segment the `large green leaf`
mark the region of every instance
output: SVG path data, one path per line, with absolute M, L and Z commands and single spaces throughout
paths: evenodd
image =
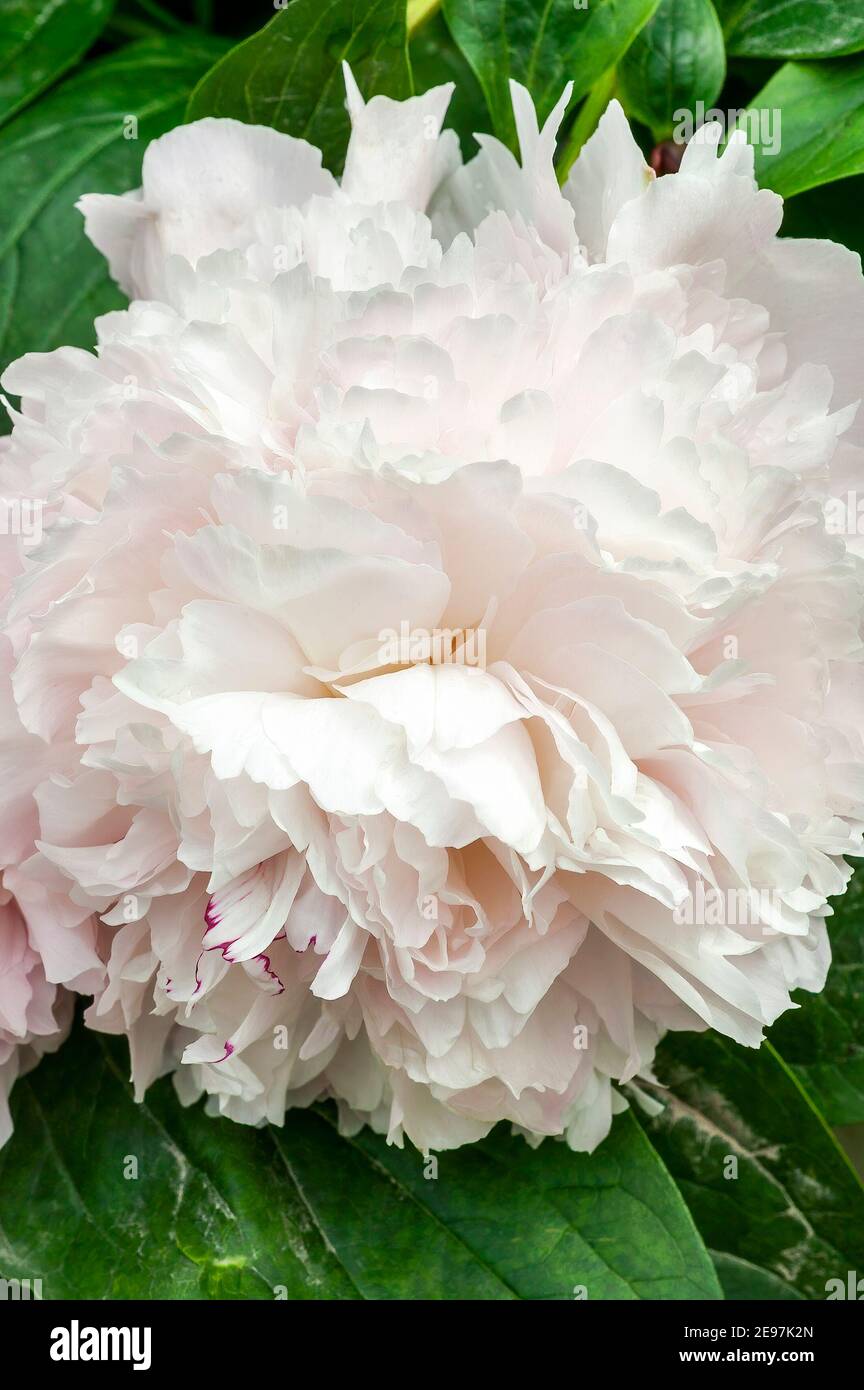
M 853 965 L 833 965 L 826 990 L 816 998 L 800 997 L 801 1012 L 785 1018 L 775 1032 L 774 1039 L 812 1094 L 830 1123 L 837 1126 L 864 1123 L 864 960 Z
M 108 58 L 88 66 L 10 122 L 0 134 L 0 186 L 15 193 L 0 202 L 0 367 L 27 351 L 48 351 L 62 345 L 93 346 L 93 317 L 125 303 L 109 276 L 105 260 L 84 237 L 83 220 L 73 205 L 83 192 L 123 192 L 139 184 L 142 155 L 148 141 L 180 122 L 190 89 L 220 49 L 209 42 L 187 44 L 174 39 L 131 45 Z
M 864 174 L 855 177 L 841 180 L 800 194 L 785 202 L 782 235 L 830 240 L 843 244 L 864 257 L 864 221 L 860 212 L 864 204 Z
M 750 103 L 750 112 L 765 112 L 775 128 L 778 111 L 782 119 L 779 152 L 771 153 L 769 145 L 756 142 L 756 171 L 760 184 L 788 197 L 829 182 L 864 172 L 864 58 L 857 57 L 833 62 L 784 64 Z
M 105 32 L 106 41 L 127 42 L 133 40 L 179 33 L 188 37 L 197 22 L 194 11 L 192 0 L 185 4 L 181 1 L 174 7 L 180 9 L 184 17 L 180 17 L 161 5 L 157 0 L 114 0 L 114 11 Z
M 864 1269 L 864 1190 L 832 1133 L 793 1073 L 768 1042 L 758 1050 L 746 1049 L 713 1033 L 669 1035 L 659 1049 L 657 1075 L 668 1091 L 657 1089 L 657 1098 L 666 1104 L 659 1117 L 644 1122 L 649 1136 L 679 1184 L 705 1242 L 714 1255 L 727 1297 L 825 1299 L 827 1280 L 846 1277 L 849 1270 Z
M 725 48 L 718 17 L 711 0 L 662 0 L 659 8 L 622 59 L 617 72 L 618 91 L 626 110 L 651 129 L 657 140 L 670 136 L 677 112 L 694 113 L 698 101 L 711 108 L 722 87 L 725 76 Z
M 348 60 L 364 97 L 380 93 L 401 99 L 411 94 L 411 72 L 407 58 L 406 0 L 293 0 L 262 29 L 232 50 L 202 79 L 192 96 L 187 116 L 191 120 L 206 116 L 227 116 L 255 124 L 267 125 L 308 140 L 323 151 L 325 164 L 337 173 L 342 167 L 349 129 L 341 64 Z
M 0 7 L 0 124 L 22 108 L 81 57 L 96 39 L 109 17 L 116 0 L 21 0 L 2 0 Z
M 451 32 L 476 73 L 487 100 L 495 132 L 515 149 L 515 133 L 508 82 L 511 77 L 528 87 L 536 103 L 541 121 L 552 109 L 569 79 L 574 81 L 573 101 L 580 99 L 612 64 L 616 63 L 657 7 L 658 0 L 596 0 L 576 5 L 573 0 L 546 0 L 541 4 L 527 4 L 522 0 L 444 0 L 444 12 Z
M 15 1134 L 0 1154 L 0 1271 L 7 1277 L 43 1279 L 43 1297 L 148 1297 L 506 1299 L 588 1299 L 717 1298 L 720 1294 L 713 1268 L 681 1197 L 632 1115 L 619 1116 L 609 1138 L 592 1157 L 572 1154 L 563 1144 L 547 1141 L 536 1151 L 501 1127 L 485 1142 L 438 1156 L 438 1171 L 410 1146 L 400 1152 L 367 1132 L 351 1140 L 339 1136 L 329 1106 L 290 1113 L 283 1128 L 252 1129 L 206 1116 L 201 1107 L 182 1110 L 167 1079 L 152 1088 L 145 1105 L 135 1105 L 125 1079 L 125 1041 L 96 1037 L 79 1026 L 58 1054 L 43 1061 L 12 1093 Z
M 731 54 L 762 58 L 802 58 L 845 55 L 864 49 L 864 6 L 849 0 L 716 0 L 726 36 L 728 50 Z
M 464 158 L 469 158 L 478 148 L 473 133 L 487 130 L 489 118 L 484 96 L 475 75 L 450 35 L 442 15 L 438 13 L 421 26 L 411 41 L 409 50 L 415 88 L 419 93 L 452 80 L 456 85 L 445 120 L 446 127 L 456 130 L 459 135 Z
M 844 896 L 834 900 L 834 916 L 828 922 L 834 956 L 824 992 L 815 996 L 800 992 L 795 998 L 802 1007 L 783 1016 L 772 1030 L 770 1039 L 797 1073 L 830 1123 L 839 1126 L 864 1123 L 864 869 L 859 868 Z

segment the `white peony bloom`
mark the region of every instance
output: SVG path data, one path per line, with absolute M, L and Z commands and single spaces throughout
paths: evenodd
M 449 88 L 399 103 L 377 96 L 365 106 L 348 74 L 353 133 L 341 185 L 308 144 L 267 129 L 208 118 L 151 144 L 138 193 L 81 199 L 88 232 L 133 304 L 98 321 L 96 354 L 70 349 L 22 358 L 3 377 L 22 405 L 0 455 L 0 489 L 11 504 L 41 503 L 43 538 L 5 541 L 0 746 L 4 913 L 0 954 L 0 1068 L 16 1045 L 51 1035 L 55 987 L 94 993 L 89 1026 L 129 1036 L 137 1094 L 170 1069 L 181 1095 L 246 1123 L 281 1122 L 288 1108 L 334 1096 L 347 1131 L 368 1123 L 394 1141 L 444 1149 L 481 1137 L 499 1120 L 592 1150 L 625 1102 L 618 1086 L 647 1076 L 663 1030 L 712 1028 L 754 1047 L 798 986 L 818 991 L 827 969 L 826 898 L 842 890 L 864 829 L 860 543 L 828 517 L 862 476 L 858 381 L 864 353 L 864 285 L 857 256 L 828 242 L 777 240 L 782 201 L 754 184 L 751 149 L 736 135 L 718 156 L 716 126 L 697 133 L 677 174 L 655 182 L 614 102 L 560 191 L 551 161 L 566 96 L 541 131 L 526 91 L 512 86 L 522 164 L 491 137 L 463 169 L 453 134 L 440 134 Z

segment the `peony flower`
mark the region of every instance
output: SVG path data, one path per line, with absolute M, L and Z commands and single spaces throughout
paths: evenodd
M 552 164 L 567 92 L 541 131 L 527 92 L 512 84 L 521 162 L 489 136 L 463 168 L 454 134 L 440 131 L 451 89 L 365 104 L 347 73 L 353 132 L 341 183 L 308 144 L 271 130 L 207 118 L 151 144 L 137 193 L 81 199 L 88 234 L 133 302 L 97 321 L 98 349 L 25 356 L 5 372 L 4 388 L 22 399 L 0 459 L 0 487 L 11 505 L 39 501 L 44 532 L 37 544 L 17 537 L 4 557 L 2 709 L 3 915 L 0 1046 L 53 1044 L 55 990 L 91 993 L 90 1027 L 128 1035 L 136 1094 L 170 1071 L 181 1098 L 247 1123 L 282 1122 L 287 1109 L 334 1097 L 346 1132 L 365 1125 L 424 1149 L 458 1147 L 506 1119 L 533 1142 L 549 1135 L 590 1151 L 645 1078 L 664 1030 L 711 1028 L 755 1048 L 796 987 L 820 990 L 830 958 L 824 919 L 862 844 L 862 567 L 853 542 L 826 515 L 862 475 L 857 376 L 864 346 L 864 286 L 857 257 L 833 244 L 777 240 L 782 201 L 754 184 L 751 150 L 738 135 L 718 154 L 719 127 L 699 130 L 675 175 L 655 180 L 613 101 L 561 190 Z

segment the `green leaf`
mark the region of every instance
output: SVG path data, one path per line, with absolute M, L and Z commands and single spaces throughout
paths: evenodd
M 803 1296 L 782 1279 L 766 1270 L 760 1268 L 741 1258 L 715 1251 L 714 1259 L 715 1267 L 727 1300 L 792 1301 L 803 1301 Z
M 825 1299 L 827 1281 L 864 1267 L 864 1188 L 811 1099 L 769 1042 L 754 1051 L 710 1033 L 668 1035 L 659 1049 L 656 1069 L 659 1081 L 670 1090 L 656 1089 L 656 1096 L 666 1107 L 656 1118 L 643 1121 L 652 1142 L 674 1176 L 716 1264 L 727 1297 Z
M 549 114 L 570 79 L 574 82 L 573 101 L 579 101 L 608 68 L 617 62 L 657 7 L 658 0 L 592 0 L 576 5 L 573 0 L 545 0 L 544 4 L 527 5 L 520 0 L 444 0 L 444 11 L 450 31 L 476 74 L 487 100 L 495 132 L 515 150 L 516 140 L 508 82 L 511 77 L 526 86 L 534 99 L 541 122 Z
M 726 37 L 727 48 L 731 54 L 752 57 L 806 58 L 845 55 L 864 49 L 864 10 L 861 5 L 844 0 L 716 0 Z
M 833 62 L 784 64 L 750 103 L 749 112 L 766 112 L 764 119 L 777 125 L 778 113 L 781 118 L 779 152 L 771 153 L 771 146 L 751 136 L 756 150 L 756 171 L 760 184 L 788 197 L 820 185 L 864 172 L 864 58 L 851 58 Z
M 341 64 L 348 60 L 365 99 L 379 92 L 400 99 L 411 95 L 412 85 L 407 53 L 406 0 L 292 0 L 264 28 L 229 52 L 201 81 L 192 96 L 188 110 L 189 121 L 207 116 L 227 116 L 255 124 L 267 125 L 309 141 L 323 151 L 324 163 L 336 174 L 341 170 L 350 129 Z
M 114 0 L 115 6 L 111 20 L 106 30 L 106 38 L 125 42 L 135 39 L 159 37 L 169 33 L 178 33 L 188 36 L 195 31 L 193 24 L 194 13 L 188 4 L 183 7 L 187 14 L 187 22 L 171 13 L 155 0 Z
M 0 124 L 23 107 L 76 62 L 95 41 L 110 16 L 115 0 L 22 0 L 3 0 L 0 22 Z
M 412 38 L 409 51 L 415 86 L 418 93 L 451 81 L 456 84 L 444 125 L 458 132 L 464 158 L 468 160 L 477 149 L 474 133 L 489 130 L 489 116 L 484 96 L 474 73 L 453 40 L 440 13 L 423 25 Z
M 144 1105 L 135 1105 L 126 1083 L 126 1041 L 96 1036 L 79 1025 L 66 1045 L 15 1086 L 12 1102 L 16 1133 L 0 1154 L 0 1270 L 7 1277 L 43 1279 L 43 1298 L 259 1298 L 567 1300 L 583 1285 L 590 1299 L 719 1298 L 719 1284 L 686 1207 L 641 1129 L 629 1113 L 618 1117 L 609 1138 L 592 1157 L 572 1154 L 562 1143 L 546 1141 L 537 1151 L 499 1127 L 487 1141 L 439 1156 L 437 1174 L 415 1149 L 396 1150 L 368 1131 L 351 1140 L 338 1136 L 330 1106 L 290 1113 L 283 1128 L 255 1129 L 208 1117 L 200 1106 L 182 1110 L 167 1078 L 151 1089 Z
M 785 202 L 782 235 L 804 238 L 828 239 L 844 245 L 864 257 L 864 220 L 861 216 L 864 194 L 864 174 L 853 178 L 844 179 L 798 195 Z
M 824 993 L 817 997 L 795 996 L 803 1009 L 780 1021 L 772 1031 L 772 1039 L 785 1055 L 832 1125 L 840 1126 L 864 1123 L 864 963 L 833 966 Z
M 141 161 L 147 142 L 182 121 L 185 102 L 191 87 L 219 50 L 209 41 L 191 44 L 174 39 L 136 44 L 82 70 L 9 123 L 0 134 L 0 186 L 16 191 L 0 203 L 0 363 L 3 367 L 26 351 L 48 351 L 64 344 L 91 347 L 94 341 L 93 318 L 126 302 L 110 278 L 105 260 L 84 237 L 83 220 L 73 205 L 82 192 L 123 192 L 139 185 Z
M 698 101 L 710 109 L 721 90 L 725 76 L 725 48 L 719 21 L 711 0 L 662 0 L 658 10 L 640 33 L 618 67 L 618 93 L 626 110 L 651 129 L 656 140 L 668 138 L 679 112 L 694 113 Z
M 864 860 L 852 860 L 854 872 L 844 893 L 830 900 L 833 908 L 833 913 L 828 922 L 834 964 L 857 965 L 864 959 Z
M 783 1016 L 771 1030 L 771 1040 L 799 1076 L 830 1124 L 838 1126 L 864 1123 L 864 868 L 859 867 L 845 895 L 833 900 L 835 914 L 828 922 L 834 958 L 824 991 L 816 996 L 799 991 L 794 998 L 802 1007 Z

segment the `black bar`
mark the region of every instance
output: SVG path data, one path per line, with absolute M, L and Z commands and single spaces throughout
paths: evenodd
M 245 1365 L 248 1376 L 309 1374 L 313 1357 L 330 1378 L 342 1353 L 348 1373 L 375 1376 L 375 1366 L 383 1361 L 382 1375 L 404 1378 L 411 1365 L 396 1348 L 405 1337 L 424 1355 L 414 1371 L 429 1374 L 431 1357 L 439 1374 L 463 1370 L 472 1349 L 484 1366 L 511 1355 L 518 1344 L 526 1355 L 524 1336 L 510 1318 L 498 1325 L 495 1309 L 485 1315 L 472 1303 L 469 1322 L 454 1302 L 412 1332 L 411 1314 L 403 1305 L 396 1325 L 352 1304 L 293 1307 L 277 1300 L 240 1302 L 158 1301 L 79 1302 L 23 1300 L 0 1302 L 0 1323 L 7 1351 L 15 1345 L 26 1358 L 27 1371 L 61 1379 L 79 1373 L 131 1373 L 136 1360 L 143 1374 L 212 1373 L 225 1378 L 229 1364 Z M 593 1364 L 615 1372 L 700 1368 L 713 1365 L 768 1373 L 792 1367 L 824 1371 L 856 1364 L 864 1325 L 856 1299 L 820 1302 L 570 1302 L 521 1313 L 534 1329 L 536 1317 L 567 1337 L 558 1350 L 577 1376 Z M 384 1369 L 395 1352 L 396 1364 Z M 101 1359 L 88 1359 L 94 1349 Z

